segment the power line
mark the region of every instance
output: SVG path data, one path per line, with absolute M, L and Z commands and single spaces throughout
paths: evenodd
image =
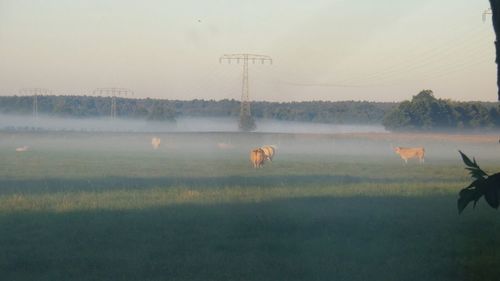
M 433 74 L 430 76 L 442 76 L 450 73 L 457 72 L 456 67 L 459 66 L 459 70 L 466 66 L 475 65 L 485 63 L 488 58 L 484 58 L 484 50 L 476 47 L 478 41 L 483 41 L 485 37 L 490 35 L 483 32 L 477 32 L 478 27 L 470 29 L 468 33 L 474 33 L 470 36 L 463 36 L 457 37 L 452 41 L 448 41 L 439 47 L 434 46 L 430 49 L 421 52 L 406 59 L 401 63 L 395 64 L 372 73 L 364 74 L 357 73 L 349 78 L 345 78 L 331 83 L 300 82 L 280 81 L 280 83 L 297 86 L 312 87 L 362 88 L 363 87 L 378 87 L 397 86 L 397 80 L 401 80 L 402 76 L 407 76 L 412 72 L 425 69 L 425 74 Z M 472 49 L 468 52 L 474 55 L 465 57 L 459 56 L 459 60 L 443 63 L 444 58 L 450 58 L 453 54 L 467 49 Z M 414 61 L 416 56 L 419 61 Z
M 402 62 L 370 74 L 365 75 L 359 74 L 351 78 L 340 80 L 339 83 L 344 84 L 356 83 L 363 82 L 375 79 L 379 79 L 390 76 L 396 73 L 405 73 L 411 70 L 421 68 L 442 61 L 444 56 L 449 56 L 458 50 L 463 50 L 464 48 L 469 46 L 468 43 L 474 44 L 479 40 L 484 39 L 485 35 L 483 34 L 477 34 L 481 36 L 477 38 L 474 37 L 461 40 L 466 45 L 460 45 L 453 43 L 449 43 L 441 47 L 435 47 L 420 54 L 415 54 L 411 56 L 411 59 L 407 59 Z M 413 62 L 415 57 L 418 58 L 418 62 Z

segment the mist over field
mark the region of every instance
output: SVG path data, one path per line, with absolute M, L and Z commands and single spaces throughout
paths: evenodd
M 46 131 L 121 132 L 238 132 L 238 118 L 198 117 L 180 117 L 175 122 L 161 121 L 163 122 L 134 119 L 88 118 L 66 118 L 47 116 L 41 115 L 36 119 L 29 115 L 16 115 L 0 114 L 0 130 L 32 129 Z M 382 125 L 359 125 L 337 124 L 327 124 L 273 120 L 267 119 L 256 119 L 257 128 L 254 132 L 269 133 L 341 133 L 364 132 L 386 132 Z
M 466 280 L 487 262 L 496 263 L 500 258 L 500 247 L 490 244 L 500 231 L 500 224 L 481 199 L 476 209 L 467 207 L 460 217 L 456 212 L 458 191 L 469 184 L 470 178 L 459 155 L 459 150 L 476 159 L 487 174 L 499 171 L 498 158 L 500 151 L 497 127 L 487 123 L 479 128 L 472 126 L 441 130 L 394 132 L 385 130 L 391 126 L 314 123 L 256 119 L 257 130 L 250 132 L 239 131 L 237 118 L 193 117 L 177 117 L 175 121 L 150 121 L 171 119 L 137 118 L 65 118 L 43 115 L 5 115 L 0 115 L 0 247 L 6 254 L 0 256 L 0 275 L 7 280 L 47 280 L 76 273 L 84 280 L 113 280 L 126 273 L 120 280 L 353 280 Z M 406 162 L 394 150 L 398 147 L 416 147 L 420 157 L 425 149 L 425 162 L 414 157 Z M 500 269 L 491 266 L 486 276 L 498 276 Z M 297 120 L 291 116 L 280 119 Z M 477 232 L 483 239 L 478 243 Z M 410 125 L 406 129 L 420 128 Z
M 7 280 L 52 280 L 54 276 L 81 275 L 80 280 L 116 280 L 116 276 L 125 276 L 119 280 L 142 280 L 145 275 L 151 280 L 249 280 L 293 280 L 299 274 L 299 280 L 461 280 L 461 276 L 472 274 L 487 261 L 497 261 L 497 247 L 491 245 L 500 230 L 500 223 L 481 200 L 475 210 L 469 207 L 461 217 L 456 214 L 457 192 L 468 184 L 469 178 L 459 157 L 458 148 L 476 159 L 487 172 L 499 171 L 500 146 L 497 135 L 390 133 L 376 126 L 357 126 L 295 123 L 257 120 L 260 132 L 237 132 L 236 120 L 195 118 L 180 119 L 170 127 L 161 123 L 132 120 L 106 120 L 39 118 L 37 124 L 44 123 L 41 131 L 22 130 L 31 126 L 31 117 L 1 117 L 0 140 L 0 247 L 8 254 L 0 255 L 0 274 Z M 265 145 L 274 145 L 277 154 L 260 169 L 253 169 L 249 159 L 250 150 Z M 424 146 L 426 151 L 425 165 L 412 158 L 405 165 L 392 146 Z M 158 150 L 152 147 L 153 136 L 162 140 Z M 487 276 L 497 276 L 498 268 L 492 265 Z M 9 125 L 21 130 L 8 130 Z M 20 153 L 15 149 L 28 148 Z M 358 270 L 361 259 L 363 270 Z
M 47 150 L 57 153 L 77 152 L 130 153 L 153 155 L 169 159 L 173 156 L 184 158 L 208 157 L 215 160 L 236 157 L 243 163 L 249 163 L 248 154 L 251 149 L 266 145 L 274 145 L 277 150 L 277 159 L 291 157 L 300 157 L 301 161 L 310 157 L 319 157 L 332 162 L 373 162 L 402 164 L 403 162 L 398 155 L 394 153 L 394 147 L 398 146 L 407 147 L 425 147 L 425 164 L 435 164 L 444 161 L 452 161 L 460 165 L 459 149 L 477 158 L 480 163 L 489 162 L 495 162 L 500 152 L 497 135 L 484 135 L 480 136 L 462 135 L 396 134 L 386 132 L 376 133 L 353 132 L 349 133 L 316 134 L 294 133 L 251 133 L 229 132 L 86 132 L 59 131 L 33 133 L 29 132 L 0 133 L 0 149 L 8 153 L 15 153 L 15 149 L 24 146 L 30 147 L 26 155 Z M 161 144 L 158 150 L 153 150 L 151 143 L 153 137 L 161 138 Z M 409 164 L 414 165 L 419 161 L 410 158 Z
M 326 124 L 258 119 L 256 132 L 239 132 L 236 118 L 190 117 L 180 118 L 175 122 L 161 122 L 133 119 L 88 118 L 84 119 L 39 116 L 36 120 L 32 116 L 12 115 L 2 114 L 0 118 L 0 130 L 4 131 L 0 136 L 0 145 L 11 151 L 18 147 L 29 146 L 31 150 L 50 148 L 63 151 L 68 150 L 148 151 L 150 154 L 152 137 L 160 137 L 163 143 L 157 153 L 178 154 L 188 156 L 192 154 L 201 155 L 217 155 L 237 154 L 247 156 L 248 151 L 253 148 L 271 144 L 277 147 L 281 155 L 321 155 L 326 157 L 343 156 L 357 158 L 361 157 L 390 159 L 400 161 L 399 157 L 393 151 L 395 146 L 410 147 L 425 147 L 427 161 L 458 159 L 458 149 L 484 160 L 494 160 L 500 153 L 497 135 L 493 133 L 477 135 L 471 133 L 453 134 L 392 133 L 387 131 L 380 125 L 362 125 Z

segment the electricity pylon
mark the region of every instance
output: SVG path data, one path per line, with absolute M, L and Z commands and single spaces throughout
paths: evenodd
M 33 117 L 34 119 L 38 119 L 38 96 L 43 95 L 50 95 L 51 91 L 47 89 L 43 88 L 24 88 L 19 90 L 19 95 L 33 96 Z
M 254 130 L 256 127 L 255 122 L 251 115 L 250 107 L 249 92 L 248 63 L 250 60 L 254 64 L 260 61 L 262 65 L 268 62 L 272 65 L 272 58 L 266 55 L 246 54 L 226 54 L 220 57 L 219 62 L 222 63 L 225 61 L 230 64 L 232 60 L 237 62 L 243 61 L 243 70 L 242 89 L 242 93 L 240 109 L 240 117 L 239 126 L 240 130 L 249 131 Z
M 492 12 L 491 8 L 486 9 L 483 13 L 482 16 L 483 23 L 484 22 L 486 21 L 486 17 L 487 15 L 491 15 L 492 13 Z
M 112 119 L 115 119 L 117 115 L 116 104 L 116 96 L 122 96 L 133 95 L 133 91 L 129 89 L 123 88 L 98 88 L 93 91 L 93 95 L 106 96 L 110 96 L 111 98 L 111 111 L 110 115 Z

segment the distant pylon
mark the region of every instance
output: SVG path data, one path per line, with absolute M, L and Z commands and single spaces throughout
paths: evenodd
M 492 13 L 492 12 L 491 8 L 486 9 L 483 13 L 482 16 L 483 23 L 484 22 L 486 21 L 486 15 L 491 15 Z
M 19 90 L 19 95 L 33 96 L 33 104 L 32 108 L 33 112 L 33 118 L 38 119 L 38 96 L 43 95 L 47 95 L 51 94 L 51 91 L 47 89 L 43 88 L 24 88 Z
M 115 119 L 117 115 L 117 111 L 116 98 L 117 94 L 119 96 L 133 95 L 134 94 L 132 90 L 124 88 L 116 88 L 112 87 L 114 88 L 98 88 L 93 91 L 93 95 L 95 95 L 106 96 L 106 95 L 111 97 L 111 105 L 110 118 Z
M 255 65 L 255 61 L 260 61 L 262 65 L 268 62 L 272 65 L 272 58 L 266 55 L 246 54 L 226 54 L 220 57 L 219 62 L 222 63 L 225 61 L 229 63 L 234 59 L 238 64 L 242 59 L 243 63 L 242 93 L 241 99 L 239 129 L 246 131 L 254 130 L 256 126 L 253 118 L 251 114 L 250 106 L 249 91 L 249 86 L 248 63 L 250 59 Z

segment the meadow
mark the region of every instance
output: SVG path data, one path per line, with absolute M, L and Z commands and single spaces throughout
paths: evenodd
M 498 158 L 500 147 L 495 136 L 473 136 L 366 134 L 317 135 L 311 134 L 178 133 L 160 134 L 162 145 L 156 152 L 150 146 L 151 134 L 61 133 L 0 133 L 0 279 L 5 280 L 496 280 L 500 273 L 500 243 L 497 238 L 500 230 L 499 214 L 481 201 L 475 209 L 469 207 L 459 217 L 456 206 L 458 193 L 470 180 L 459 157 L 457 148 L 476 158 L 481 166 L 489 172 L 500 172 Z M 279 147 L 275 160 L 260 169 L 252 169 L 247 155 L 251 147 L 274 143 Z M 405 165 L 391 150 L 392 145 L 425 145 L 427 153 L 426 164 L 420 165 L 414 160 Z M 16 154 L 15 147 L 28 144 L 30 150 Z

